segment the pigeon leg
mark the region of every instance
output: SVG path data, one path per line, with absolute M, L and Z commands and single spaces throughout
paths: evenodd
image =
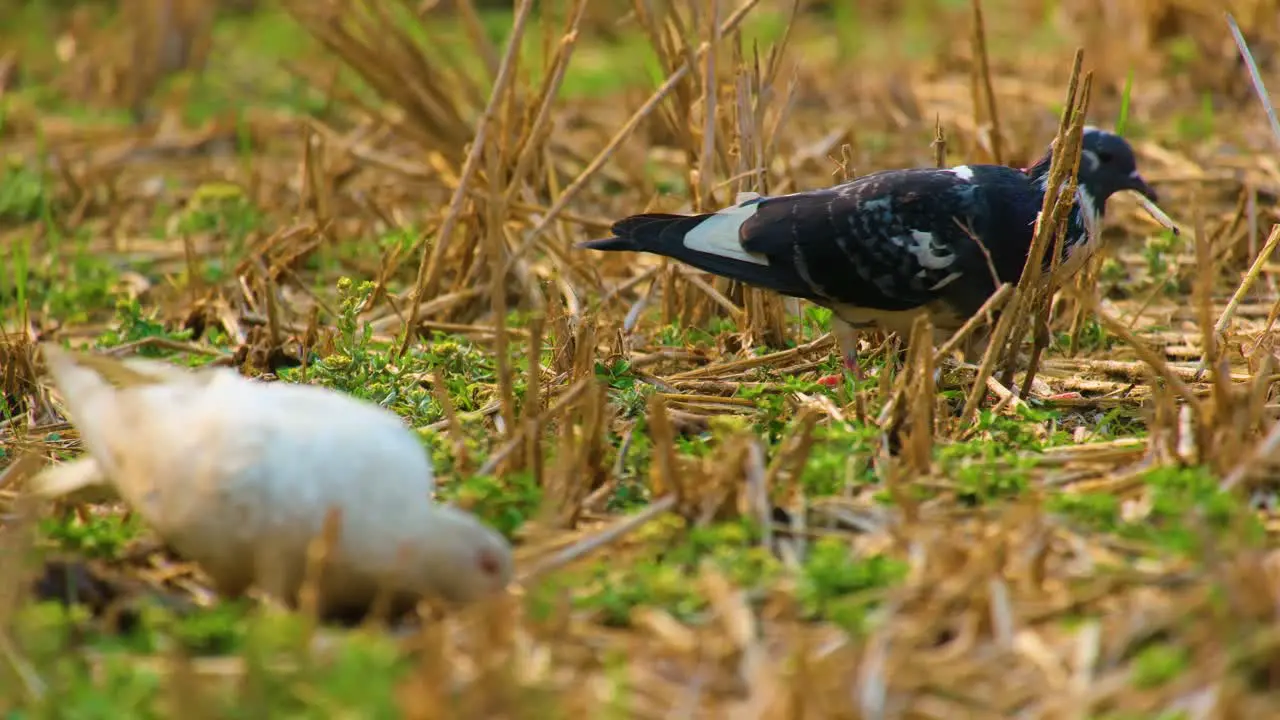
M 838 316 L 832 315 L 832 332 L 835 337 L 845 371 L 856 374 L 858 370 L 858 356 L 857 352 L 859 336 L 858 329 L 842 320 Z M 833 387 L 840 383 L 842 377 L 838 374 L 821 377 L 818 382 Z
M 853 371 L 858 365 L 858 359 L 857 352 L 859 336 L 858 329 L 833 315 L 832 322 L 833 333 L 842 356 L 843 364 L 846 370 Z

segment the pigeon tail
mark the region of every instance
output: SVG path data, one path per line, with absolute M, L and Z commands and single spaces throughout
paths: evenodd
M 624 251 L 641 252 L 646 250 L 643 246 L 639 245 L 635 241 L 628 237 L 610 237 L 605 238 L 582 241 L 575 245 L 581 249 L 591 249 L 603 251 Z
M 85 362 L 86 357 L 48 342 L 41 345 L 47 369 L 64 402 L 74 418 L 78 419 L 94 415 L 92 407 L 103 401 L 113 402 L 117 389 L 96 363 Z M 136 371 L 122 366 L 123 374 L 134 375 Z
M 223 372 L 229 368 L 213 367 L 189 368 L 158 360 L 139 357 L 134 357 L 117 358 L 117 361 L 129 370 L 140 375 L 149 377 L 151 382 L 166 383 L 200 382 L 207 377 L 210 372 Z
M 688 253 L 685 243 L 686 235 L 713 215 L 709 214 L 686 215 L 663 213 L 646 213 L 627 217 L 614 223 L 611 227 L 612 237 L 585 241 L 577 244 L 579 248 L 607 251 L 621 251 L 644 252 L 676 258 Z
M 46 467 L 30 481 L 30 491 L 37 496 L 48 499 L 58 498 L 71 499 L 81 502 L 102 502 L 116 500 L 118 496 L 97 463 L 90 457 L 73 460 Z
M 616 222 L 612 226 L 613 237 L 577 243 L 579 248 L 606 251 L 644 252 L 674 259 L 705 272 L 754 286 L 782 292 L 794 293 L 798 291 L 791 279 L 780 274 L 764 255 L 746 250 L 741 243 L 741 228 L 757 214 L 760 198 L 754 197 L 738 205 L 728 207 L 717 212 L 689 215 L 662 213 L 647 213 L 630 216 Z

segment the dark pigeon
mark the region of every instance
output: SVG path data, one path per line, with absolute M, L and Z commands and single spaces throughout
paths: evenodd
M 1033 240 L 1034 227 L 1046 190 L 1051 155 L 1049 151 L 1025 171 L 999 165 L 962 165 L 946 169 L 926 168 L 882 170 L 830 188 L 770 197 L 755 196 L 719 212 L 694 215 L 648 213 L 627 217 L 612 225 L 613 237 L 579 243 L 577 247 L 608 251 L 646 252 L 673 258 L 707 272 L 824 306 L 833 310 L 833 329 L 847 365 L 851 364 L 859 330 L 877 328 L 908 337 L 914 316 L 928 312 L 937 332 L 949 336 L 981 307 L 1001 282 L 1017 283 Z M 1139 174 L 1132 146 L 1116 134 L 1088 126 L 1083 134 L 1077 195 L 1063 245 L 1060 272 L 1074 273 L 1096 248 L 1107 198 L 1118 191 L 1133 190 L 1156 202 L 1156 193 Z M 1049 268 L 1052 251 L 1045 252 L 1044 267 Z

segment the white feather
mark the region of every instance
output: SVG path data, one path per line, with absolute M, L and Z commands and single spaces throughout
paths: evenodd
M 739 204 L 722 210 L 703 221 L 685 235 L 683 243 L 686 248 L 696 251 L 768 266 L 768 260 L 757 254 L 747 252 L 742 246 L 739 238 L 741 226 L 757 212 L 758 204 L 743 205 Z
M 963 274 L 959 272 L 953 272 L 948 275 L 933 285 L 928 288 L 932 291 L 937 291 L 953 282 L 963 276 Z
M 504 538 L 466 512 L 432 502 L 434 476 L 430 460 L 415 434 L 393 413 L 374 404 L 316 386 L 247 380 L 232 369 L 183 370 L 151 361 L 122 362 L 103 358 L 82 358 L 47 343 L 43 347 L 48 368 L 88 451 L 88 458 L 49 471 L 38 491 L 47 496 L 107 479 L 125 501 L 175 551 L 200 565 L 223 593 L 236 596 L 253 584 L 289 604 L 296 603 L 310 543 L 320 533 L 329 508 L 341 511 L 340 532 L 320 582 L 322 608 L 366 608 L 385 583 L 402 603 L 429 594 L 464 602 L 504 587 L 513 572 L 510 548 Z
M 57 498 L 82 503 L 93 503 L 114 502 L 120 497 L 92 457 L 82 457 L 75 460 L 51 465 L 45 468 L 30 481 L 29 490 L 36 495 L 45 498 Z
M 1088 238 L 1088 242 L 1092 243 L 1094 238 L 1100 230 L 1100 214 L 1092 194 L 1084 186 L 1078 186 L 1076 194 L 1077 203 L 1081 212 Z
M 954 263 L 956 257 L 954 253 L 940 254 L 936 253 L 935 239 L 932 233 L 912 229 L 909 238 L 903 237 L 903 243 L 908 250 L 913 253 L 922 268 L 933 270 L 945 269 Z
M 1066 277 L 1075 274 L 1094 253 L 1100 245 L 1101 233 L 1101 218 L 1094 199 L 1084 186 L 1079 186 L 1076 193 L 1076 202 L 1084 224 L 1084 237 L 1079 239 L 1067 248 L 1065 259 L 1060 263 L 1058 272 Z
M 1081 161 L 1083 165 L 1087 165 L 1082 170 L 1087 173 L 1096 171 L 1101 164 L 1101 160 L 1097 153 L 1088 149 L 1081 149 Z

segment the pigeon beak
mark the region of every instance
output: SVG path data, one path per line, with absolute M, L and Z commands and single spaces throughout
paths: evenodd
M 1123 189 L 1132 190 L 1139 193 L 1154 203 L 1158 202 L 1156 191 L 1147 184 L 1137 170 L 1134 170 L 1128 177 Z

